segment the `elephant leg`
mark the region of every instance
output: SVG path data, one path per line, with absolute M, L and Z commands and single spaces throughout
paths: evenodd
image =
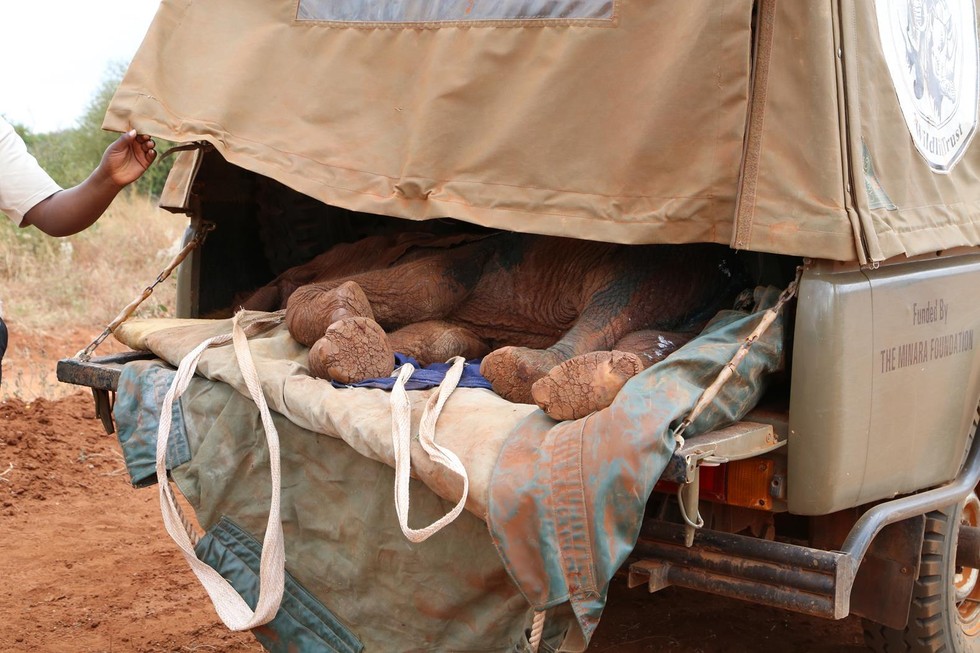
M 414 358 L 423 366 L 433 363 L 442 363 L 456 356 L 461 356 L 465 359 L 479 358 L 487 354 L 490 349 L 488 345 L 471 331 L 448 322 L 436 320 L 430 320 L 412 324 L 390 333 L 389 340 L 393 350 Z
M 534 403 L 531 393 L 531 388 L 535 381 L 545 376 L 551 369 L 565 360 L 561 355 L 550 350 L 540 350 L 509 346 L 495 350 L 483 358 L 480 369 L 481 374 L 489 380 L 494 391 L 503 398 L 516 403 Z
M 533 384 L 531 391 L 535 403 L 556 420 L 578 419 L 610 405 L 626 382 L 641 371 L 662 360 L 691 339 L 694 334 L 668 332 L 653 330 L 643 330 L 629 334 L 616 343 L 612 351 L 595 351 L 574 357 L 555 367 L 546 375 Z
M 674 332 L 649 329 L 634 332 L 626 335 L 614 345 L 613 349 L 634 354 L 639 358 L 643 370 L 665 359 L 671 354 L 689 341 L 697 334 L 689 332 Z
M 606 351 L 629 331 L 629 325 L 640 321 L 631 302 L 631 287 L 627 280 L 616 280 L 613 284 L 593 294 L 572 327 L 552 346 L 543 350 L 509 346 L 498 349 L 485 357 L 481 365 L 481 373 L 490 381 L 495 392 L 506 399 L 520 403 L 535 403 L 531 391 L 532 385 L 545 376 L 555 367 L 575 357 L 595 351 Z
M 318 285 L 306 285 L 293 292 L 287 304 L 285 319 L 288 330 L 293 338 L 308 347 L 312 347 L 324 334 L 329 326 L 342 319 L 352 317 L 362 317 L 374 320 L 374 315 L 370 303 L 359 285 L 352 281 L 346 281 L 333 288 L 324 288 Z
M 446 317 L 469 296 L 479 279 L 487 254 L 482 249 L 460 249 L 443 254 L 424 257 L 406 262 L 387 269 L 369 271 L 341 279 L 305 285 L 294 291 L 286 303 L 286 322 L 293 337 L 308 347 L 318 339 L 332 322 L 343 317 L 369 317 L 390 331 L 409 324 Z
M 310 374 L 316 377 L 332 380 L 342 383 L 355 383 L 371 378 L 380 378 L 390 376 L 394 368 L 394 355 L 387 336 L 381 327 L 372 319 L 365 317 L 345 317 L 331 324 L 322 336 L 312 346 L 309 356 Z
M 652 267 L 640 259 L 600 266 L 578 281 L 588 282 L 590 290 L 574 323 L 556 343 L 544 350 L 508 347 L 494 351 L 484 359 L 481 371 L 491 382 L 495 391 L 510 401 L 532 403 L 531 386 L 550 372 L 553 367 L 578 356 L 594 352 L 612 350 L 617 342 L 636 330 L 677 323 L 706 301 L 704 295 L 713 285 L 698 276 L 678 273 L 671 249 Z M 717 276 L 713 259 L 706 258 L 698 264 Z M 634 258 L 642 255 L 634 251 Z

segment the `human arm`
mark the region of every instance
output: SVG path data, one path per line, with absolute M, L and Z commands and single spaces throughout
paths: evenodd
M 65 236 L 74 234 L 92 225 L 103 213 L 122 188 L 139 178 L 156 158 L 155 144 L 149 136 L 137 134 L 134 129 L 121 136 L 107 148 L 100 163 L 87 179 L 76 186 L 57 192 L 38 203 L 24 215 L 22 226 L 33 225 L 50 236 Z

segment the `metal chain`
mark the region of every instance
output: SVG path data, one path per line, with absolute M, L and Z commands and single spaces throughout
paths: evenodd
M 181 264 L 192 251 L 202 245 L 209 233 L 215 229 L 214 223 L 208 222 L 203 222 L 195 228 L 191 239 L 181 250 L 158 276 L 154 282 L 143 290 L 141 294 L 122 310 L 97 338 L 84 349 L 76 354 L 75 358 L 84 362 L 89 361 L 96 348 L 121 324 L 128 319 L 143 302 L 150 297 L 156 287 L 168 278 L 175 268 Z

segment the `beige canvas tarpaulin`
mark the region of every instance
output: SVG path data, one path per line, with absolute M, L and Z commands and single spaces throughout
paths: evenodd
M 977 74 L 967 55 L 976 52 L 974 18 L 962 25 L 970 0 L 946 0 L 938 3 L 736 0 L 493 1 L 468 14 L 455 3 L 429 2 L 420 14 L 379 1 L 329 3 L 312 0 L 165 0 L 109 109 L 104 126 L 119 131 L 132 127 L 177 142 L 208 141 L 234 164 L 267 175 L 322 201 L 355 210 L 414 219 L 453 217 L 491 227 L 625 243 L 718 242 L 749 250 L 862 262 L 979 243 L 980 149 L 966 146 L 951 170 L 936 171 L 916 148 L 886 61 L 878 24 L 880 7 L 928 8 L 933 23 L 954 12 L 957 66 L 926 67 L 945 46 L 936 39 L 911 46 L 909 55 L 939 83 L 955 67 L 961 81 Z M 974 91 L 943 97 L 936 117 L 942 121 L 951 110 L 977 114 Z M 902 23 L 901 8 L 886 27 L 894 37 L 920 28 Z
M 880 31 L 914 32 L 907 16 L 921 8 L 920 22 L 938 21 L 943 7 L 973 8 L 972 0 L 933 3 L 901 2 L 781 2 L 766 0 L 760 3 L 760 16 L 771 22 L 760 26 L 760 53 L 754 69 L 767 71 L 764 88 L 755 88 L 751 129 L 758 129 L 758 170 L 745 170 L 756 186 L 746 186 L 738 217 L 735 243 L 737 248 L 845 260 L 876 261 L 900 255 L 915 255 L 959 246 L 980 244 L 980 148 L 968 146 L 951 170 L 936 171 L 917 150 L 899 104 L 899 88 L 913 72 L 912 58 L 946 57 L 937 41 L 930 46 L 937 52 L 893 51 L 899 80 L 891 79 Z M 957 29 L 949 38 L 957 41 L 960 84 L 966 91 L 955 102 L 968 121 L 976 122 L 976 19 L 971 10 L 969 21 L 955 15 Z M 942 113 L 948 114 L 954 102 L 947 97 Z M 878 12 L 889 19 L 879 26 Z
M 762 4 L 763 29 L 755 68 L 768 73 L 755 81 L 752 131 L 757 141 L 750 140 L 746 159 L 758 166 L 745 168 L 746 194 L 741 197 L 734 244 L 740 249 L 802 255 L 839 260 L 856 259 L 855 232 L 848 215 L 844 193 L 846 185 L 841 136 L 841 111 L 834 29 L 836 24 L 831 2 L 766 2 Z
M 336 388 L 328 381 L 310 376 L 307 366 L 308 349 L 291 338 L 283 324 L 251 337 L 249 344 L 264 394 L 271 409 L 302 428 L 343 440 L 362 456 L 395 467 L 395 457 L 391 440 L 391 394 L 383 390 Z M 485 389 L 458 388 L 444 408 L 437 425 L 439 442 L 461 457 L 469 477 L 470 487 L 466 507 L 474 515 L 485 519 L 490 474 L 500 449 L 512 428 L 538 408 L 532 405 L 511 403 Z M 231 320 L 190 320 L 146 319 L 125 322 L 114 333 L 119 341 L 135 350 L 150 351 L 175 366 L 193 349 L 210 338 L 231 333 Z M 456 474 L 430 459 L 416 437 L 411 444 L 411 472 L 442 498 L 455 502 L 461 497 L 461 480 Z M 197 375 L 228 384 L 244 396 L 249 395 L 233 349 L 227 346 L 207 349 L 197 367 Z M 420 419 L 429 397 L 438 390 L 411 392 L 411 433 L 418 434 Z M 246 312 L 245 320 L 264 319 L 270 314 Z
M 915 21 L 906 14 L 904 3 L 841 3 L 843 48 L 853 55 L 844 59 L 851 167 L 858 171 L 855 198 L 871 258 L 881 259 L 905 253 L 915 254 L 980 243 L 980 145 L 972 137 L 977 124 L 978 60 L 975 2 L 959 0 L 933 4 L 918 20 L 932 25 L 932 43 L 919 43 Z M 893 85 L 879 32 L 896 32 L 889 55 L 901 78 Z M 897 96 L 905 92 L 914 105 L 907 124 Z M 922 132 L 924 152 L 934 159 L 930 165 L 912 138 L 909 131 Z M 867 191 L 876 184 L 881 188 L 877 194 Z M 924 84 L 917 99 L 914 94 L 919 83 Z M 956 148 L 963 148 L 958 160 Z
M 165 0 L 109 111 L 106 127 L 119 130 L 129 126 L 177 142 L 208 140 L 231 162 L 274 178 L 323 201 L 356 210 L 415 219 L 451 216 L 493 227 L 628 243 L 654 242 L 729 241 L 744 131 L 750 65 L 752 2 L 745 0 L 667 2 L 617 0 L 611 19 L 457 21 L 444 24 L 364 26 L 297 20 L 297 0 Z

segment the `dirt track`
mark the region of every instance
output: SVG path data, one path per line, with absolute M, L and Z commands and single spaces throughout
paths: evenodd
M 219 621 L 204 592 L 162 527 L 156 491 L 131 489 L 115 439 L 105 434 L 88 394 L 78 393 L 56 400 L 0 400 L 0 614 L 0 651 L 40 653 L 258 652 L 263 650 L 249 634 L 229 633 Z M 589 650 L 628 653 L 663 651 L 677 652 L 828 653 L 863 651 L 860 624 L 855 618 L 835 623 L 675 589 L 652 595 L 614 583 L 607 611 Z M 49 343 L 36 351 L 73 353 L 86 344 L 77 334 L 72 342 Z M 5 387 L 11 367 L 26 364 L 16 350 L 4 365 Z M 49 359 L 32 363 L 53 371 L 55 361 Z
M 0 650 L 32 652 L 94 652 L 221 651 L 226 653 L 262 650 L 249 635 L 228 633 L 217 620 L 201 588 L 161 526 L 156 492 L 131 489 L 114 439 L 105 435 L 86 394 L 54 401 L 38 400 L 28 404 L 15 400 L 0 404 L 0 463 L 6 471 L 0 486 L 0 575 L 5 579 L 0 590 Z

